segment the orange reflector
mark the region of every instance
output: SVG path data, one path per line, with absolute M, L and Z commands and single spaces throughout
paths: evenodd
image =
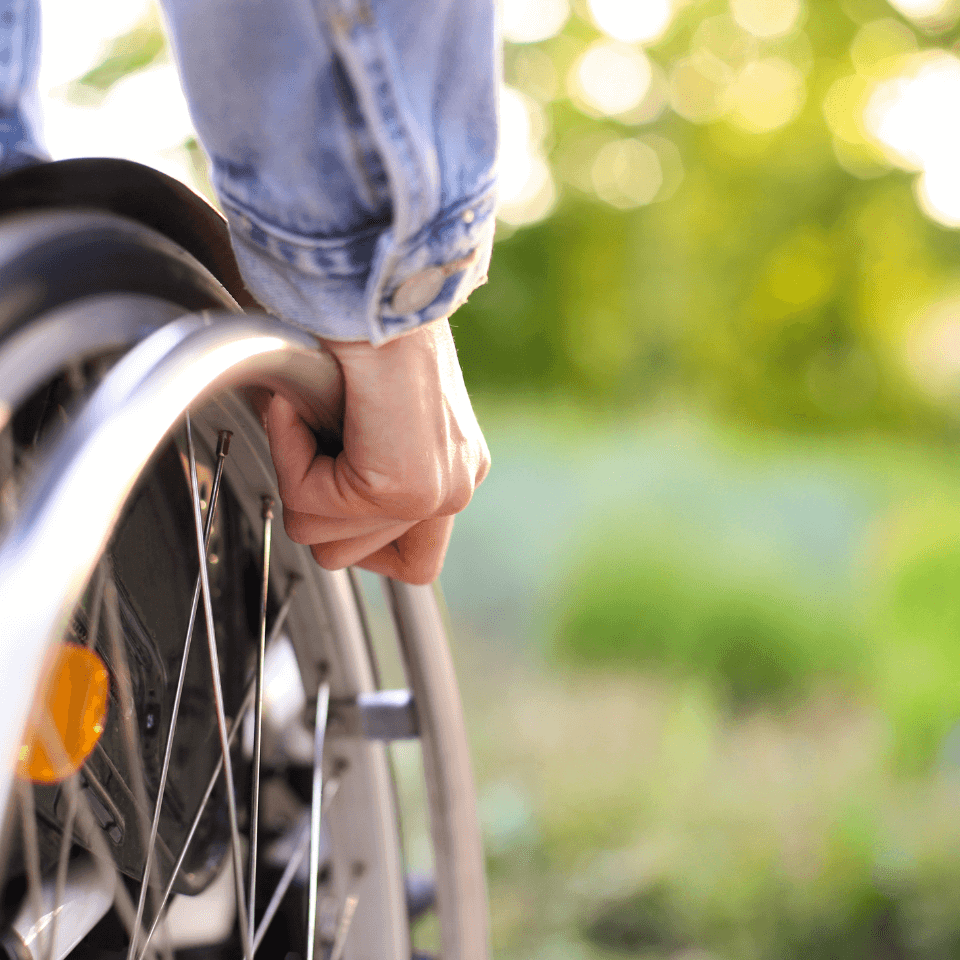
M 21 750 L 17 770 L 18 777 L 38 783 L 50 784 L 60 782 L 77 771 L 92 751 L 103 732 L 109 697 L 109 674 L 101 659 L 91 649 L 72 643 L 62 643 L 56 647 L 47 662 Z M 62 741 L 62 750 L 55 743 L 51 744 L 52 759 L 47 749 L 48 739 L 43 736 L 45 728 L 50 738 L 56 730 Z

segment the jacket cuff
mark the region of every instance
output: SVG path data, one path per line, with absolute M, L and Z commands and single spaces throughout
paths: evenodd
M 420 325 L 452 314 L 480 284 L 486 281 L 495 227 L 495 184 L 490 184 L 477 194 L 445 210 L 406 242 L 398 244 L 389 225 L 339 237 L 310 237 L 294 234 L 272 225 L 221 193 L 240 270 L 252 294 L 271 312 L 320 337 L 336 340 L 368 340 L 376 346 Z

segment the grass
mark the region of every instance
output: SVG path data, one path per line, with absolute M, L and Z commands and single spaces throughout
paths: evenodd
M 663 423 L 652 445 L 617 430 L 591 444 L 588 422 L 539 429 L 533 414 L 509 426 L 512 447 L 492 439 L 499 505 L 511 505 L 511 470 L 524 497 L 569 533 L 559 548 L 542 539 L 537 566 L 560 573 L 540 580 L 538 622 L 545 644 L 527 633 L 492 641 L 467 633 L 457 650 L 475 755 L 488 857 L 495 954 L 499 960 L 612 960 L 617 957 L 681 960 L 840 960 L 946 960 L 960 955 L 960 552 L 960 474 L 941 452 L 866 440 L 858 445 L 718 436 L 687 425 L 675 436 Z M 491 508 L 485 535 L 503 557 L 522 554 Z M 559 484 L 559 464 L 603 485 L 591 512 L 588 482 Z M 576 510 L 550 502 L 545 478 L 582 499 Z M 806 574 L 787 554 L 809 525 Z M 765 543 L 771 528 L 792 510 L 799 521 Z
M 478 772 L 488 853 L 495 955 L 506 960 L 553 955 L 584 958 L 700 956 L 765 960 L 889 957 L 930 960 L 955 956 L 960 939 L 960 826 L 955 816 L 960 784 L 943 773 L 902 781 L 889 765 L 889 731 L 882 714 L 823 687 L 804 704 L 785 711 L 730 715 L 703 684 L 619 671 L 573 672 L 499 663 L 494 680 L 471 653 L 463 673 Z

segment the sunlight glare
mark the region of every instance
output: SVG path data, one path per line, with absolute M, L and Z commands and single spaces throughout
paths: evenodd
M 730 4 L 733 17 L 744 30 L 759 38 L 773 38 L 787 35 L 795 29 L 802 11 L 802 0 L 731 0 Z
M 110 91 L 99 107 L 79 106 L 60 98 L 53 98 L 44 104 L 46 141 L 53 158 L 105 156 L 119 157 L 150 165 L 198 190 L 193 172 L 181 148 L 185 140 L 193 135 L 193 129 L 175 67 L 167 62 L 123 77 Z
M 939 51 L 915 55 L 907 70 L 899 76 L 876 84 L 864 111 L 865 128 L 891 162 L 904 169 L 922 172 L 915 186 L 918 203 L 929 217 L 949 227 L 960 227 L 960 186 L 956 173 L 960 166 L 960 131 L 951 121 L 950 112 L 953 104 L 960 102 L 960 60 L 954 54 Z
M 42 95 L 48 95 L 50 91 L 81 76 L 97 65 L 109 40 L 130 30 L 147 14 L 153 5 L 151 0 L 95 0 L 91 3 L 78 3 L 74 0 L 44 0 L 40 5 L 42 46 L 39 85 Z
M 597 26 L 613 39 L 626 43 L 654 43 L 663 37 L 673 21 L 674 7 L 672 0 L 588 0 L 590 12 Z
M 600 40 L 591 45 L 577 61 L 571 74 L 569 85 L 577 98 L 591 112 L 612 116 L 625 113 L 639 106 L 643 101 L 650 87 L 652 79 L 652 69 L 650 61 L 642 51 L 624 44 Z
M 918 203 L 928 216 L 945 226 L 953 228 L 960 228 L 960 181 L 957 176 L 957 167 L 954 163 L 932 165 L 926 168 L 916 182 L 916 192 Z
M 913 58 L 907 71 L 896 77 L 877 84 L 867 103 L 864 115 L 865 128 L 880 143 L 895 164 L 906 169 L 922 170 L 930 166 L 960 159 L 960 136 L 955 125 L 950 122 L 950 105 L 960 102 L 960 60 L 954 54 L 938 51 L 932 54 L 922 54 Z
M 510 42 L 519 44 L 540 42 L 554 36 L 560 32 L 568 20 L 570 13 L 569 0 L 504 0 L 500 5 L 503 38 Z
M 501 137 L 499 160 L 499 197 L 498 218 L 514 227 L 539 221 L 551 211 L 556 198 L 556 193 L 551 172 L 542 154 L 540 143 L 546 128 L 546 121 L 540 108 L 533 100 L 516 90 L 506 86 L 501 89 L 500 109 Z
M 938 27 L 946 24 L 955 19 L 958 5 L 956 0 L 889 0 L 890 4 L 904 16 L 922 25 L 929 24 Z

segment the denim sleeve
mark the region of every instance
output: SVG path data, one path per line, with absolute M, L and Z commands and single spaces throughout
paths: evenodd
M 499 56 L 494 25 L 494 0 L 230 0 L 163 0 L 173 45 L 197 133 L 210 159 L 214 186 L 225 210 L 241 270 L 253 294 L 275 314 L 325 337 L 380 343 L 418 325 L 451 314 L 485 278 L 494 231 Z
M 41 139 L 41 122 L 37 84 L 39 64 L 40 14 L 38 0 L 0 0 L 0 169 L 7 171 L 48 158 Z

